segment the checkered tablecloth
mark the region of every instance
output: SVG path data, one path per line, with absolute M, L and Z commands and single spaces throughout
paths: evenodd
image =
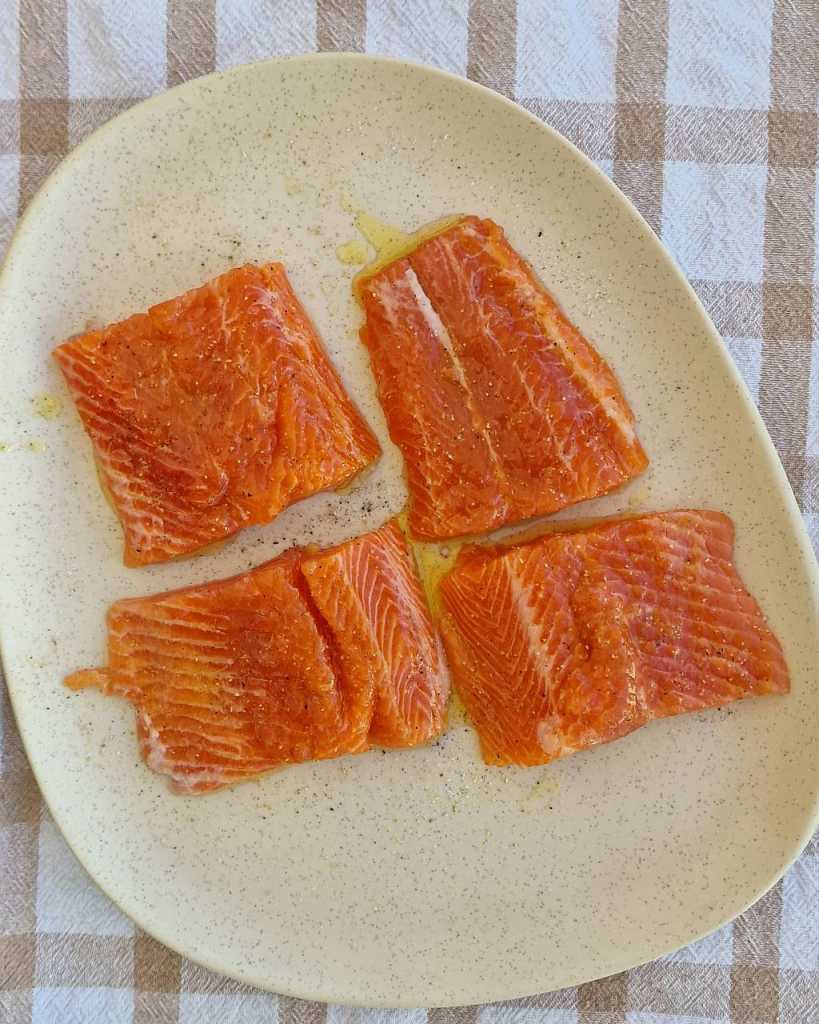
M 363 50 L 424 61 L 470 77 L 509 95 L 569 137 L 605 170 L 638 207 L 681 264 L 720 329 L 768 424 L 815 543 L 819 543 L 819 316 L 813 302 L 819 278 L 816 237 L 819 8 L 814 0 L 515 0 L 351 0 L 0 0 L 0 253 L 33 192 L 71 147 L 109 117 L 141 99 L 199 74 L 276 54 L 322 50 Z M 353 1010 L 277 997 L 223 979 L 170 953 L 132 925 L 90 881 L 66 847 L 41 802 L 4 697 L 0 754 L 0 1023 L 195 1024 L 327 1023 L 488 1024 L 711 1024 L 819 1024 L 819 842 L 816 838 L 786 878 L 738 921 L 685 950 L 641 968 L 573 989 L 497 1006 L 391 1012 Z

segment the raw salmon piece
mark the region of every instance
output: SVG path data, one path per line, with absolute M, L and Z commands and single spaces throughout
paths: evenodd
M 125 533 L 125 564 L 135 566 L 185 555 L 250 525 L 268 522 L 290 504 L 313 493 L 343 485 L 380 455 L 379 445 L 348 398 L 280 264 L 237 268 L 196 289 L 110 327 L 74 338 L 57 348 L 54 354 L 66 378 L 95 451 L 102 476 Z
M 92 686 L 130 700 L 136 707 L 138 739 L 143 758 L 154 771 L 171 776 L 172 789 L 188 793 L 205 792 L 287 764 L 365 751 L 369 745 L 411 746 L 428 741 L 444 727 L 447 679 L 442 656 L 403 535 L 393 523 L 380 530 L 324 552 L 311 554 L 295 549 L 258 568 L 233 578 L 144 598 L 119 601 L 108 612 L 108 667 L 76 672 L 65 681 L 74 689 Z
M 366 749 L 372 706 L 372 689 L 348 687 L 335 675 L 333 655 L 303 595 L 297 551 L 235 578 L 150 597 L 119 601 L 111 607 L 108 617 L 108 669 L 68 677 L 69 686 L 99 685 L 105 692 L 125 697 L 136 705 L 139 743 L 143 757 L 153 770 L 170 776 L 177 791 L 200 792 L 244 779 L 281 765 Z
M 362 691 L 368 683 L 375 688 L 375 703 L 369 741 L 379 746 L 406 747 L 424 743 L 440 733 L 445 724 L 449 682 L 442 652 L 403 533 L 394 522 L 377 531 L 303 560 L 302 569 L 315 604 L 327 625 L 338 649 L 344 678 L 357 681 Z
M 748 696 L 789 692 L 789 677 L 781 648 L 733 565 L 733 526 L 728 516 L 712 511 L 677 511 L 607 522 L 572 532 L 548 535 L 521 545 L 464 548 L 440 588 L 444 611 L 442 629 L 455 685 L 478 731 L 484 760 L 491 764 L 543 764 L 563 755 L 623 736 L 652 719 L 720 705 Z
M 494 222 L 468 217 L 422 243 L 407 256 L 374 273 L 359 289 L 367 320 L 361 336 L 369 351 L 391 436 L 404 453 L 411 496 L 409 523 L 414 535 L 427 539 L 443 539 L 549 513 L 621 486 L 646 468 L 648 460 L 635 434 L 633 416 L 609 367 L 563 314 Z

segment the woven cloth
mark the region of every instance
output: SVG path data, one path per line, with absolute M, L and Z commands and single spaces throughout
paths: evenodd
M 404 57 L 446 68 L 510 95 L 584 149 L 635 203 L 680 263 L 722 333 L 769 427 L 814 540 L 819 543 L 819 322 L 813 300 L 819 277 L 816 243 L 819 9 L 812 0 L 511 0 L 370 0 L 202 0 L 0 0 L 0 253 L 33 192 L 67 152 L 94 128 L 138 100 L 195 76 L 276 54 L 325 50 L 358 50 Z M 217 976 L 169 952 L 140 931 L 107 900 L 70 854 L 42 804 L 4 698 L 0 771 L 0 1022 L 145 1024 L 217 1022 L 221 1024 L 342 1024 L 474 1024 L 620 1024 L 819 1024 L 819 842 L 816 838 L 784 880 L 733 924 L 670 957 L 599 982 L 512 1003 L 482 1007 L 387 1012 L 328 1007 L 263 993 Z

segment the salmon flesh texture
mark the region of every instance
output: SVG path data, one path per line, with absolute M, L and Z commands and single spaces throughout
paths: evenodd
M 236 268 L 185 294 L 111 326 L 73 338 L 54 352 L 93 445 L 102 479 L 125 533 L 124 563 L 135 566 L 182 556 L 228 537 L 247 526 L 269 522 L 288 505 L 315 492 L 342 486 L 380 455 L 379 445 L 346 393 L 280 263 Z
M 118 601 L 108 612 L 108 666 L 75 673 L 65 681 L 71 688 L 95 687 L 130 700 L 136 708 L 138 740 L 143 758 L 154 771 L 168 775 L 175 790 L 190 793 L 209 791 L 287 764 L 360 752 L 371 746 L 410 747 L 431 741 L 445 726 L 448 677 L 438 635 L 434 630 L 403 534 L 394 522 L 379 530 L 320 553 L 295 549 L 241 576 L 154 596 Z
M 490 764 L 541 765 L 566 754 L 621 737 L 651 720 L 720 705 L 748 696 L 787 693 L 790 679 L 781 648 L 733 565 L 733 526 L 728 516 L 712 511 L 677 511 L 608 522 L 572 532 L 551 534 L 526 543 L 492 547 L 466 546 L 440 587 L 443 610 L 442 629 L 454 683 L 478 732 L 484 760 Z
M 488 531 L 508 523 L 550 513 L 617 488 L 644 470 L 649 462 L 636 436 L 633 416 L 609 367 L 563 313 L 495 223 L 470 216 L 420 244 L 407 255 L 378 270 L 358 287 L 367 320 L 360 334 L 368 350 L 391 437 L 404 455 L 410 497 L 409 526 L 416 538 L 432 540 Z

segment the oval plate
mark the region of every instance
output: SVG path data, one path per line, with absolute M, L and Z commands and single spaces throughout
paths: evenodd
M 479 86 L 418 66 L 354 55 L 270 61 L 201 79 L 142 104 L 104 127 L 73 152 L 34 200 L 15 238 L 0 283 L 0 334 L 4 344 L 2 574 L 0 581 L 4 659 L 20 729 L 44 796 L 70 844 L 97 883 L 149 933 L 196 961 L 265 988 L 332 1002 L 410 1006 L 490 1001 L 570 985 L 630 967 L 687 943 L 735 916 L 776 880 L 806 842 L 817 819 L 819 712 L 816 566 L 793 498 L 763 425 L 708 318 L 668 255 L 623 196 L 571 145 L 516 106 Z M 388 441 L 357 329 L 360 317 L 349 293 L 353 268 L 340 264 L 335 249 L 355 236 L 352 205 L 407 230 L 456 211 L 495 218 L 619 374 L 653 463 L 647 475 L 619 494 L 585 505 L 567 517 L 694 505 L 723 509 L 736 520 L 738 566 L 782 640 L 793 677 L 793 694 L 652 724 L 626 739 L 538 770 L 483 767 L 472 732 L 459 722 L 431 748 L 304 765 L 204 798 L 175 797 L 138 759 L 131 710 L 124 702 L 62 688 L 64 672 L 104 660 L 103 612 L 112 600 L 240 572 L 299 542 L 334 542 L 378 525 L 405 502 L 399 459 Z M 350 389 L 388 451 L 375 472 L 351 494 L 313 498 L 207 557 L 140 570 L 122 568 L 120 531 L 97 486 L 89 445 L 48 354 L 54 345 L 93 320 L 117 320 L 241 262 L 282 259 Z M 61 396 L 64 414 L 47 420 L 35 414 L 40 394 Z

